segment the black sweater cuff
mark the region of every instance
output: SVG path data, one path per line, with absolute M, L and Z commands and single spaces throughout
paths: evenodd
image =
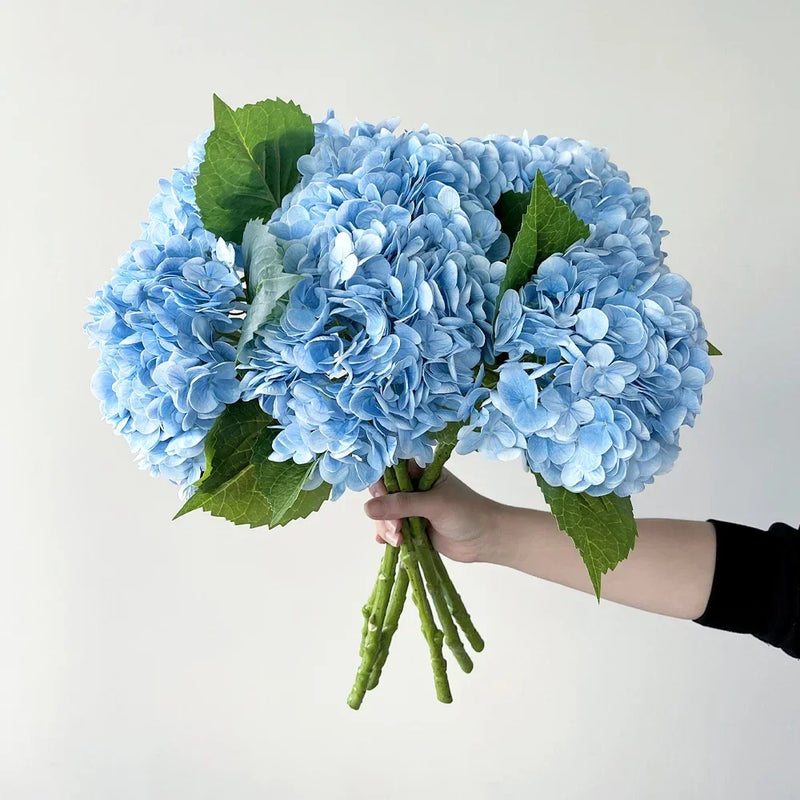
M 774 523 L 767 531 L 730 522 L 710 519 L 716 531 L 716 560 L 711 591 L 706 609 L 694 622 L 712 628 L 741 633 L 748 633 L 796 658 L 800 658 L 800 531 L 782 523 Z

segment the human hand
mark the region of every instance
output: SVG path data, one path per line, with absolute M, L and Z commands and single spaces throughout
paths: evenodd
M 469 562 L 485 560 L 491 540 L 498 527 L 498 518 L 504 506 L 478 494 L 445 469 L 433 488 L 424 492 L 403 492 L 388 494 L 382 480 L 369 488 L 373 498 L 365 503 L 365 513 L 376 522 L 376 541 L 398 546 L 402 543 L 401 518 L 419 516 L 428 520 L 428 533 L 432 546 L 443 555 L 456 561 Z M 412 461 L 408 472 L 415 481 L 422 472 Z

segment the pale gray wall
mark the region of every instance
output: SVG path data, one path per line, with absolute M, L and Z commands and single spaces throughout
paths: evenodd
M 415 619 L 405 616 L 382 683 L 357 714 L 344 705 L 356 665 L 361 606 L 380 557 L 360 508 L 365 496 L 348 496 L 312 519 L 276 533 L 246 532 L 199 513 L 170 523 L 178 502 L 172 488 L 136 470 L 125 444 L 102 422 L 87 386 L 96 354 L 85 347 L 83 306 L 138 231 L 158 178 L 184 162 L 187 143 L 211 122 L 212 91 L 234 106 L 277 95 L 299 101 L 316 119 L 331 105 L 345 122 L 399 114 L 407 126 L 429 125 L 456 138 L 495 132 L 564 134 L 606 145 L 666 221 L 668 264 L 691 280 L 711 338 L 725 353 L 675 470 L 635 499 L 638 515 L 798 523 L 798 185 L 798 5 L 790 2 L 402 2 L 140 2 L 13 0 L 0 9 L 3 325 L 0 596 L 0 796 L 12 799 L 249 798 L 609 798 L 797 798 L 800 666 L 787 656 L 753 639 L 628 609 L 496 567 L 456 565 L 451 569 L 488 642 L 470 677 L 452 671 L 455 703 L 447 708 L 434 702 L 425 648 Z M 456 460 L 453 471 L 496 499 L 539 506 L 542 500 L 518 464 L 489 464 L 476 457 Z

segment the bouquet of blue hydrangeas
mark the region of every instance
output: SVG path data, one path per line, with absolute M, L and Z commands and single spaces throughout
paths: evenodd
M 671 468 L 679 451 L 679 428 L 694 425 L 714 354 L 687 281 L 666 267 L 660 218 L 650 213 L 649 194 L 609 160 L 608 150 L 569 138 L 495 136 L 458 142 L 424 128 L 395 134 L 399 120 L 354 124 L 347 133 L 331 113 L 315 125 L 297 105 L 277 99 L 233 109 L 214 95 L 214 126 L 191 143 L 188 162 L 160 184 L 139 237 L 122 255 L 113 276 L 92 298 L 86 330 L 101 354 L 92 385 L 104 416 L 127 440 L 141 466 L 177 484 L 184 503 L 177 516 L 199 508 L 241 525 L 275 527 L 307 516 L 348 489 L 360 491 L 383 478 L 388 492 L 430 490 L 453 450 L 505 461 L 522 456 L 564 532 L 572 538 L 585 563 L 599 601 L 601 576 L 629 555 L 637 531 L 629 497 Z M 429 651 L 438 700 L 451 702 L 444 646 L 467 673 L 483 643 L 420 518 L 404 520 L 401 547 L 385 546 L 377 580 L 363 611 L 361 661 L 348 702 L 355 709 L 378 681 L 410 589 Z M 413 459 L 424 470 L 416 482 L 407 468 Z

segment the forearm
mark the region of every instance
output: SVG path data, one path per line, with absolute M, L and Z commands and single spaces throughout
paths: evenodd
M 635 547 L 626 559 L 602 577 L 602 598 L 660 614 L 694 620 L 705 610 L 712 584 L 716 553 L 716 537 L 713 525 L 709 522 L 662 519 L 639 519 Z M 571 539 L 558 528 L 555 518 L 547 512 L 501 505 L 497 529 L 478 560 L 504 565 L 553 582 L 594 594 L 586 568 Z

